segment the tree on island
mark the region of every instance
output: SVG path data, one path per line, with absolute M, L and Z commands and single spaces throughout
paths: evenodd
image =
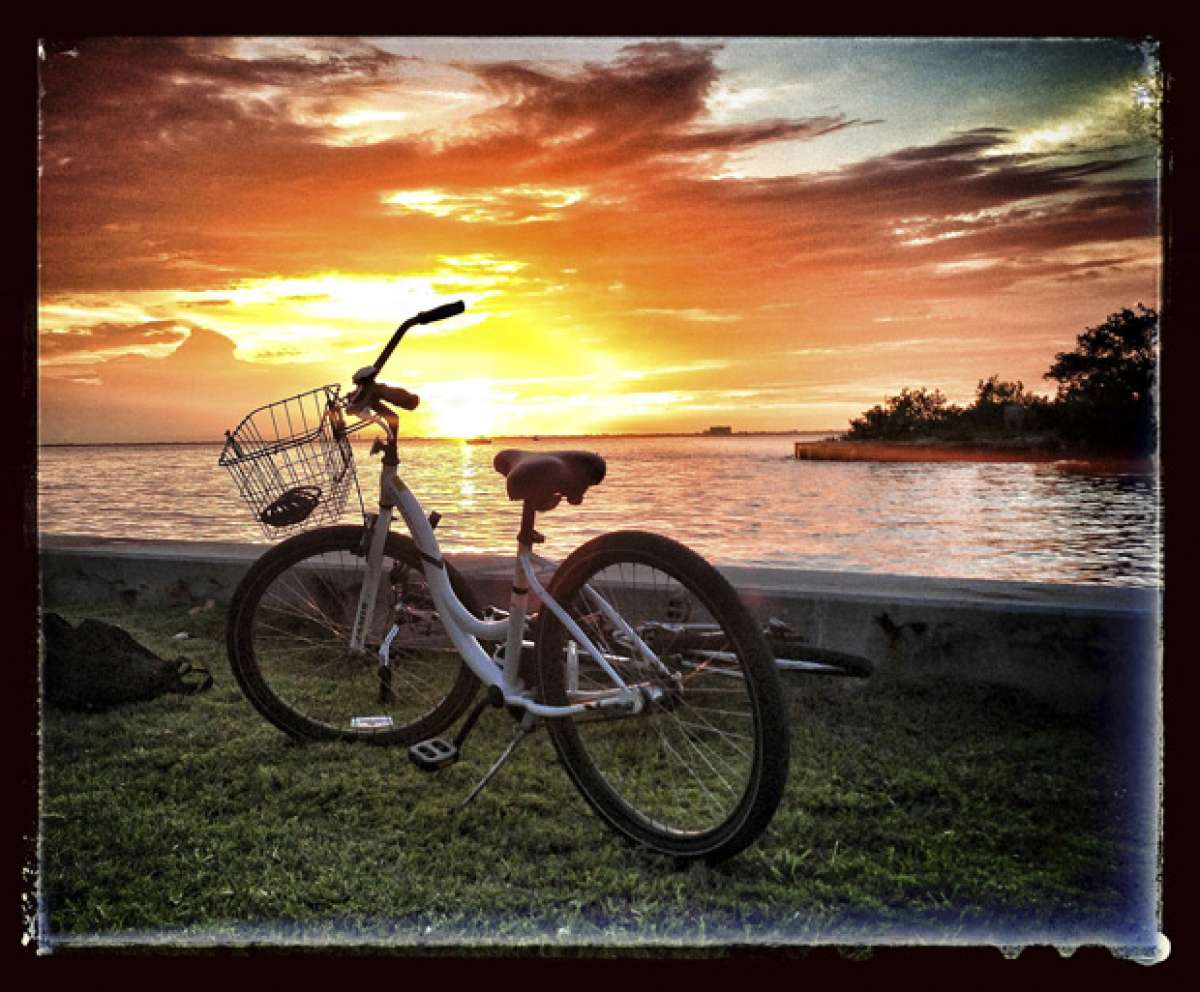
M 895 440 L 926 434 L 942 425 L 961 412 L 959 407 L 948 405 L 944 394 L 923 387 L 918 389 L 903 388 L 901 393 L 886 400 L 886 406 L 877 405 L 850 423 L 849 435 L 853 438 L 873 438 Z
M 1126 308 L 1079 335 L 1074 351 L 1058 353 L 1044 377 L 1059 382 L 1054 401 L 1027 391 L 1022 381 L 1002 381 L 997 374 L 977 383 L 975 402 L 965 408 L 949 403 L 939 390 L 906 388 L 850 422 L 847 437 L 854 440 L 875 439 L 893 441 L 933 438 L 945 441 L 976 442 L 1013 436 L 1017 433 L 1044 432 L 1050 444 L 1147 454 L 1155 448 L 1154 389 L 1158 313 L 1138 303 L 1136 311 Z
M 1143 453 L 1153 451 L 1155 444 L 1155 418 L 1153 389 L 1155 380 L 1158 313 L 1138 303 L 1136 312 L 1126 308 L 1112 315 L 1102 324 L 1087 329 L 1078 336 L 1075 351 L 1056 354 L 1054 363 L 1043 377 L 1059 382 L 1057 403 L 1061 411 L 1060 432 L 1066 439 L 1090 445 L 1110 446 Z
M 1022 380 L 1010 381 L 1001 380 L 995 373 L 988 380 L 978 380 L 975 403 L 963 411 L 963 420 L 972 427 L 986 431 L 1036 431 L 1048 429 L 1054 422 L 1053 403 L 1043 396 L 1027 391 Z
M 977 385 L 976 407 L 982 409 L 1002 408 L 1006 404 L 1028 402 L 1031 394 L 1027 393 L 1021 379 L 1014 382 L 1001 380 L 999 376 L 994 374 L 987 380 L 980 380 Z

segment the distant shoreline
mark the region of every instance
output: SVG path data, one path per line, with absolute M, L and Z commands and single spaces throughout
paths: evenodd
M 1113 471 L 1148 473 L 1154 471 L 1154 460 L 1149 457 L 1062 448 L 1010 439 L 991 443 L 977 440 L 972 442 L 951 442 L 926 439 L 911 441 L 873 441 L 840 439 L 795 446 L 794 457 L 798 460 L 825 461 L 915 462 L 941 462 L 950 461 L 995 463 L 1018 462 L 1049 463 L 1098 467 Z
M 493 441 L 544 441 L 610 439 L 677 438 L 708 438 L 719 439 L 745 437 L 821 437 L 840 436 L 844 430 L 823 430 L 743 431 L 736 431 L 726 434 L 713 434 L 705 432 L 658 432 L 577 434 L 555 435 L 548 434 L 488 435 Z M 40 442 L 38 448 L 104 447 L 211 446 L 224 444 L 223 438 L 209 440 L 193 441 L 106 441 L 84 442 Z M 473 438 L 407 436 L 401 436 L 400 441 L 465 442 Z

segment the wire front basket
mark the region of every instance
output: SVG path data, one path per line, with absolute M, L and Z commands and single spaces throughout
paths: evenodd
M 337 385 L 329 385 L 258 408 L 245 417 L 235 430 L 226 432 L 226 442 L 218 463 L 229 470 L 242 497 L 268 537 L 340 519 L 353 488 L 362 507 L 349 438 L 339 402 Z

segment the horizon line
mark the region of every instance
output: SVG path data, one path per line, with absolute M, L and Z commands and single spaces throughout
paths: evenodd
M 539 440 L 605 438 L 703 437 L 722 438 L 732 437 L 822 435 L 847 433 L 843 428 L 822 429 L 746 430 L 727 433 L 710 433 L 706 430 L 702 431 L 656 432 L 651 431 L 560 434 L 532 433 L 477 435 L 473 436 L 421 435 L 401 436 L 398 441 L 458 441 L 465 442 L 481 440 Z M 191 446 L 224 444 L 223 438 L 212 440 L 39 441 L 37 447 L 149 446 L 162 445 L 186 445 Z

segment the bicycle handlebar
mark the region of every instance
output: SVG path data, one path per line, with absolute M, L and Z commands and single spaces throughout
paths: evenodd
M 416 410 L 420 397 L 400 387 L 374 381 L 408 329 L 419 324 L 427 324 L 461 314 L 466 309 L 462 299 L 420 313 L 402 323 L 396 330 L 376 361 L 355 373 L 353 379 L 356 388 L 348 398 L 348 411 L 357 412 L 372 405 L 374 400 L 384 400 L 408 411 Z
M 397 329 L 373 365 L 376 375 L 380 372 L 386 363 L 404 335 L 412 326 L 431 323 L 454 316 L 461 313 L 466 309 L 463 301 L 459 300 L 420 313 L 401 324 Z
M 464 301 L 461 300 L 442 305 L 431 310 L 419 313 L 415 319 L 418 324 L 425 324 L 442 320 L 462 313 L 465 309 Z
M 419 404 L 420 400 L 419 396 L 399 387 L 383 383 L 375 383 L 373 390 L 374 395 L 383 400 L 396 405 L 407 411 L 415 410 Z

